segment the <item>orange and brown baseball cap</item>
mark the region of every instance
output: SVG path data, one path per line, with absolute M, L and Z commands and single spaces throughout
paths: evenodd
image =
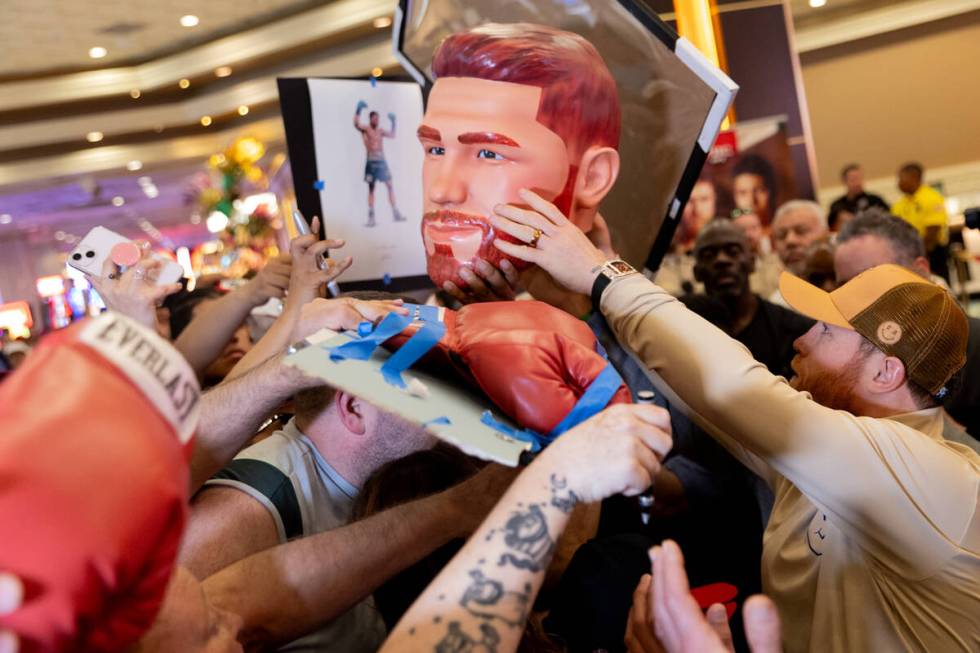
M 799 312 L 816 320 L 856 331 L 888 355 L 896 357 L 903 362 L 908 378 L 925 390 L 940 398 L 945 395 L 945 383 L 965 364 L 968 333 L 968 322 L 965 314 L 950 293 L 941 287 L 900 266 L 885 264 L 867 270 L 829 293 L 785 271 L 780 277 L 780 291 L 789 305 Z

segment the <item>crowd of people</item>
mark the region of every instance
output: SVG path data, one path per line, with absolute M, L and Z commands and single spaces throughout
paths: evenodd
M 493 327 L 491 378 L 480 389 L 510 391 L 530 411 L 599 378 L 581 379 L 584 359 L 615 371 L 612 398 L 546 442 L 517 469 L 483 461 L 437 439 L 428 428 L 290 365 L 290 354 L 313 345 L 322 331 L 378 332 L 391 316 L 412 316 L 412 300 L 388 293 L 362 292 L 327 298 L 326 287 L 351 264 L 322 256 L 346 243 L 304 234 L 248 281 L 230 290 L 206 283 L 194 289 L 156 284 L 150 255 L 125 270 L 109 261 L 94 283 L 110 311 L 42 341 L 0 385 L 0 404 L 10 430 L 0 441 L 0 651 L 434 651 L 450 653 L 529 651 L 665 653 L 815 651 L 980 650 L 980 390 L 979 320 L 968 318 L 948 289 L 933 280 L 948 232 L 916 165 L 902 167 L 904 200 L 887 212 L 861 188 L 859 167 L 844 169 L 848 194 L 834 205 L 833 220 L 813 201 L 796 199 L 775 207 L 766 170 L 751 159 L 736 168 L 735 214 L 704 220 L 689 243 L 691 280 L 669 289 L 620 260 L 598 204 L 614 182 L 619 159 L 607 144 L 576 143 L 547 117 L 526 113 L 518 103 L 509 124 L 525 145 L 536 135 L 566 158 L 534 162 L 581 172 L 566 205 L 533 191 L 538 179 L 519 167 L 501 167 L 487 215 L 499 264 L 480 259 L 445 280 L 442 297 L 461 322 L 521 315 L 521 303 L 560 315 L 553 323 Z M 465 97 L 542 92 L 521 79 L 484 78 L 451 59 L 453 46 L 572 66 L 557 76 L 599 85 L 594 49 L 575 35 L 535 28 L 531 42 L 512 30 L 477 30 L 447 39 L 434 68 L 454 71 L 434 87 L 420 137 L 426 150 L 424 185 L 429 210 L 459 211 L 476 182 L 448 156 L 506 146 L 503 134 L 471 123 L 496 120 L 508 108 L 476 106 L 462 129 L 444 104 Z M 282 299 L 282 312 L 263 323 L 255 308 Z M 710 200 L 710 188 L 695 186 L 691 211 Z M 535 369 L 531 349 L 553 353 Z M 540 302 L 519 301 L 526 289 Z

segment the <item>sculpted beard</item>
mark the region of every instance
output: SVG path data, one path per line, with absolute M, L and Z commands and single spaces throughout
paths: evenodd
M 498 269 L 502 260 L 507 259 L 519 270 L 525 269 L 529 263 L 508 257 L 493 246 L 493 240 L 499 236 L 487 217 L 450 210 L 438 210 L 424 213 L 421 230 L 426 252 L 428 275 L 439 288 L 448 280 L 465 289 L 467 285 L 459 275 L 460 269 L 464 267 L 472 268 L 477 258 L 483 259 Z M 520 242 L 508 234 L 500 233 L 499 238 L 516 243 Z
M 506 259 L 519 271 L 530 267 L 530 263 L 506 255 L 492 245 L 495 238 L 523 245 L 527 244 L 505 233 L 497 233 L 487 216 L 446 209 L 425 212 L 421 224 L 421 231 L 426 252 L 428 275 L 440 289 L 446 281 L 451 281 L 461 288 L 467 288 L 466 284 L 458 274 L 462 267 L 474 268 L 476 258 L 484 259 L 492 266 L 499 269 L 501 261 Z M 575 182 L 579 166 L 570 166 L 565 185 L 552 202 L 564 215 L 570 216 Z

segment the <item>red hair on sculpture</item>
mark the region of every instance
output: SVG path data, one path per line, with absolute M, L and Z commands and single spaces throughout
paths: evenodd
M 450 35 L 437 48 L 432 63 L 433 77 L 468 77 L 535 86 L 543 89 L 537 116 L 538 121 L 562 138 L 568 149 L 572 165 L 576 166 L 582 154 L 591 146 L 606 146 L 618 149 L 620 131 L 620 106 L 615 82 L 605 63 L 593 45 L 579 35 L 545 26 L 523 23 L 510 24 L 487 24 L 466 32 Z

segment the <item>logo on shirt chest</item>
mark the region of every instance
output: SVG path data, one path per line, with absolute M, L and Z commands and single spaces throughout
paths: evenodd
M 808 527 L 806 534 L 806 538 L 808 546 L 812 553 L 817 556 L 822 556 L 829 544 L 828 538 L 830 534 L 831 528 L 824 513 L 815 514 Z

